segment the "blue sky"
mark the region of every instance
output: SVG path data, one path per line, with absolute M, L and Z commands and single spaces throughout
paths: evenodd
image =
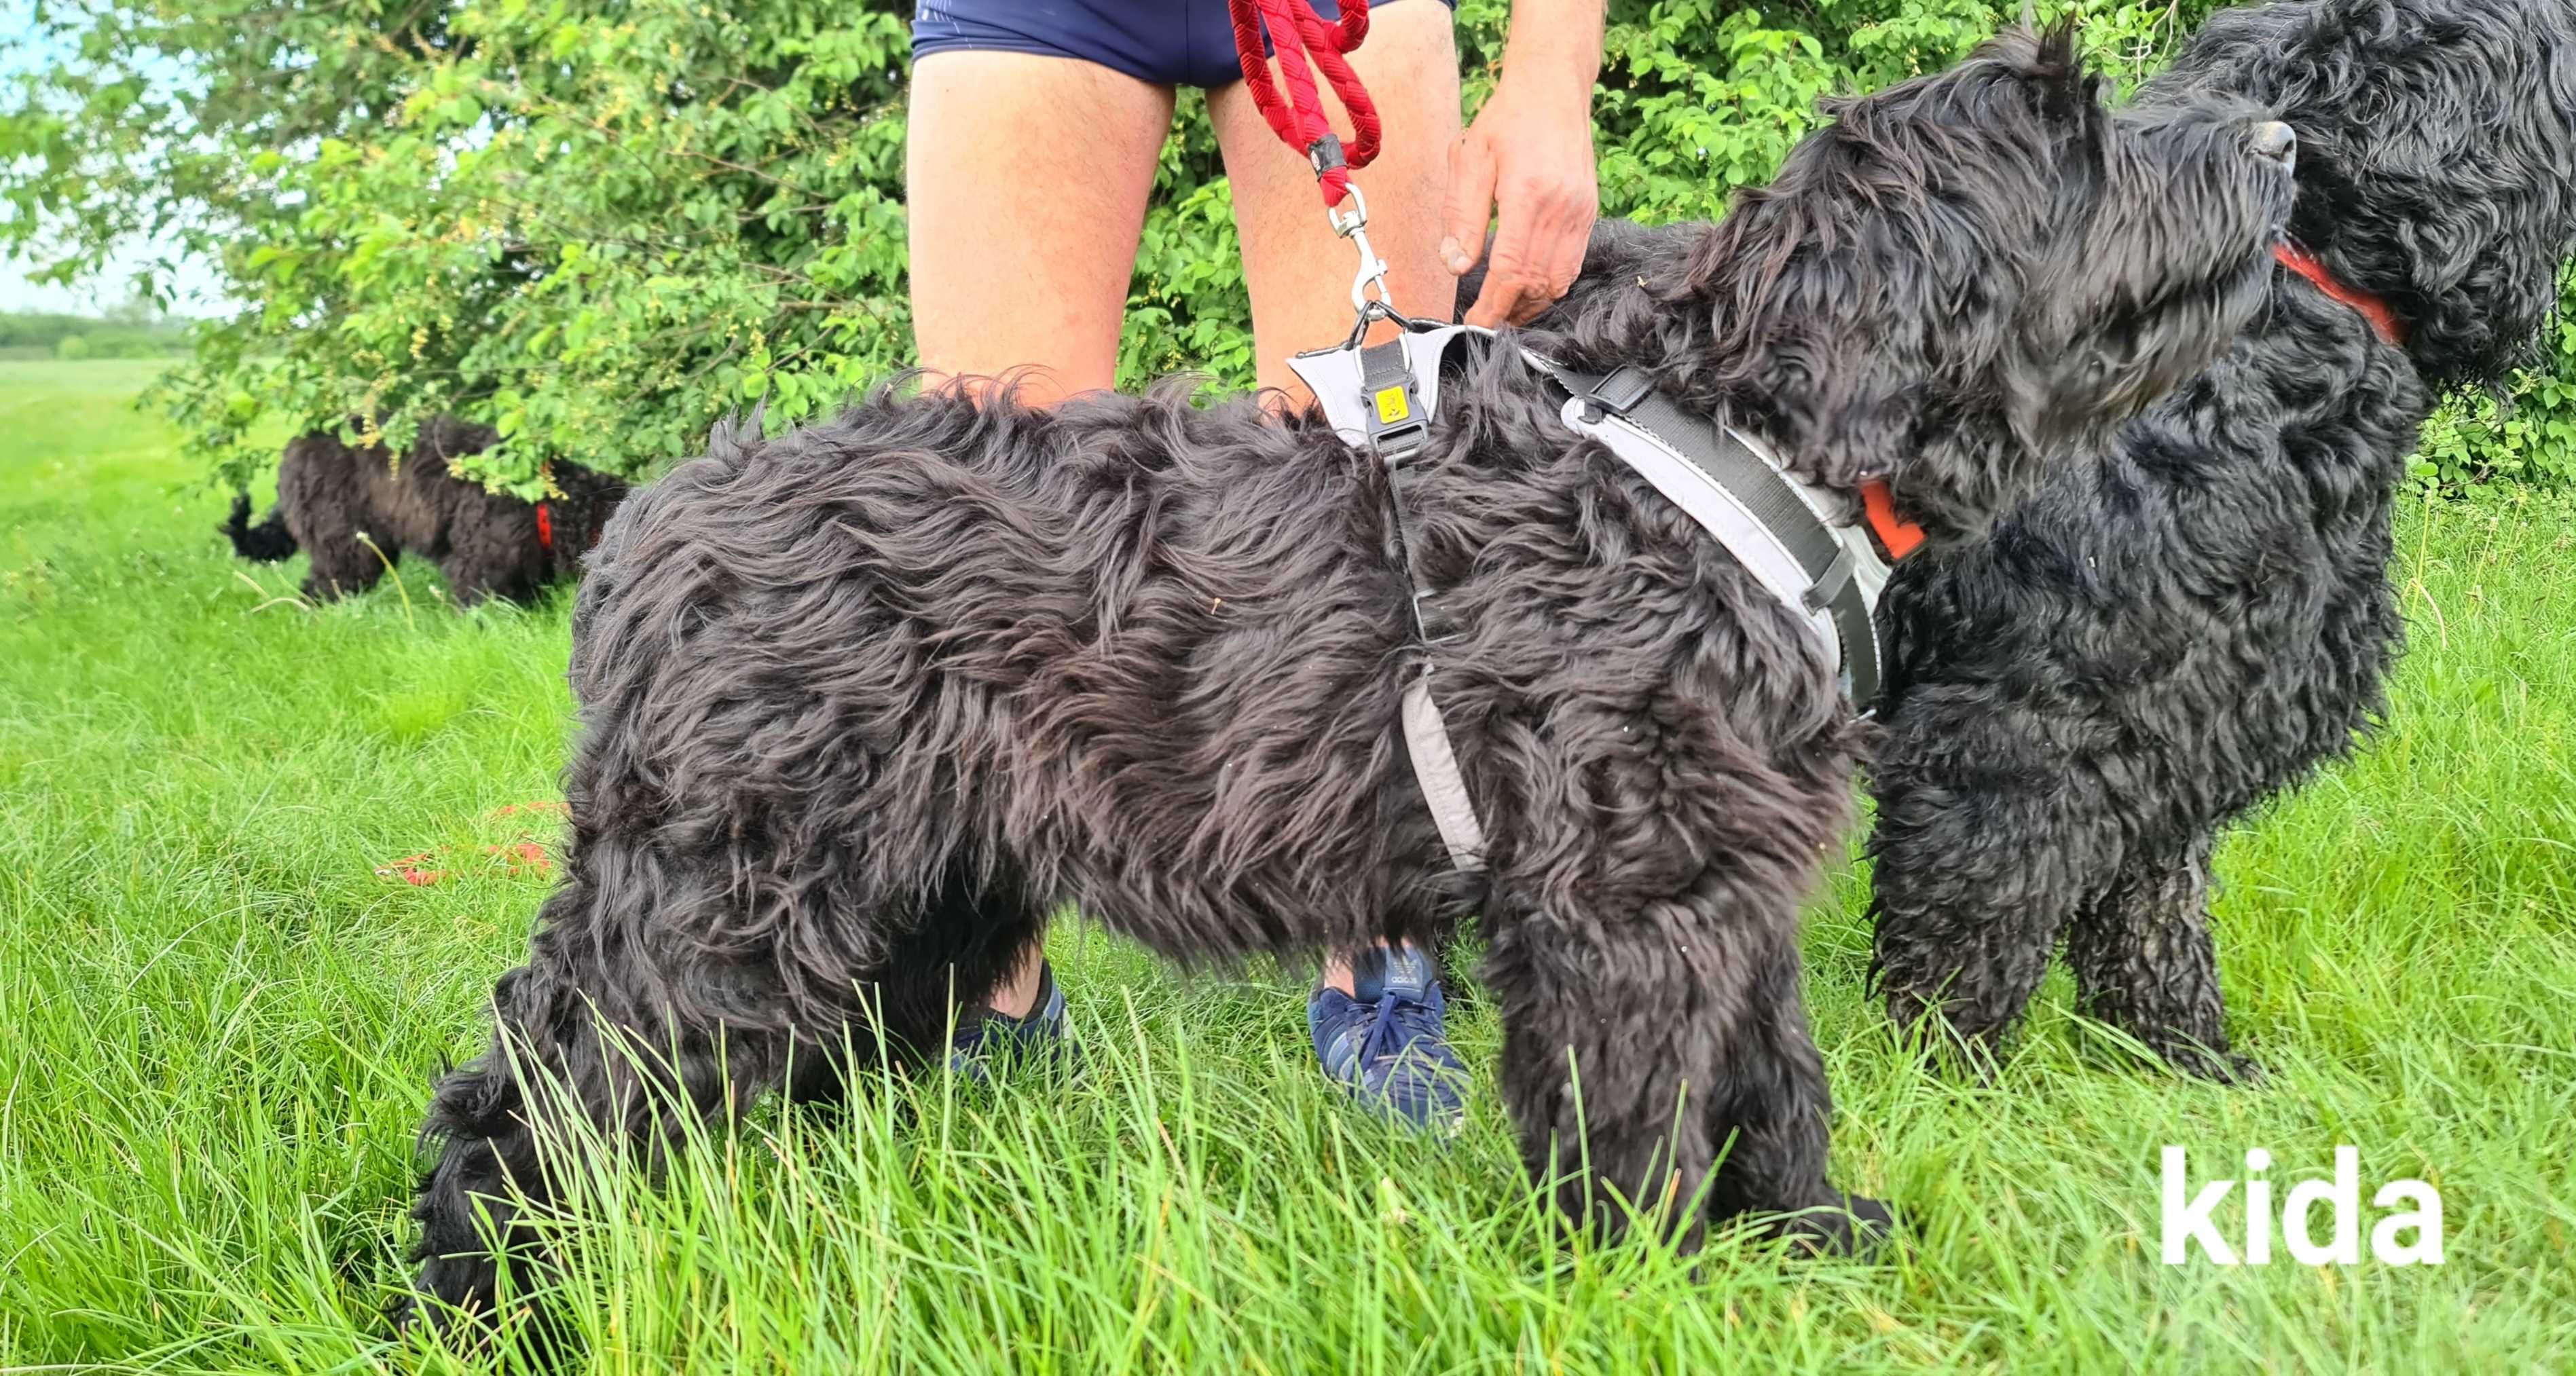
M 123 301 L 129 294 L 127 282 L 146 254 L 147 245 L 135 245 L 95 280 L 69 289 L 29 282 L 26 265 L 0 256 L 0 312 L 31 310 L 89 312 Z M 56 56 L 34 34 L 32 0 L 0 0 L 0 79 L 38 66 Z M 182 312 L 206 310 L 214 298 L 214 275 L 204 263 L 183 264 L 178 283 Z

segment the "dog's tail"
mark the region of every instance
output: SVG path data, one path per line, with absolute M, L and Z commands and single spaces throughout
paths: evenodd
M 297 541 L 286 528 L 280 511 L 272 510 L 266 520 L 254 528 L 250 523 L 252 507 L 248 493 L 236 494 L 228 522 L 219 529 L 229 537 L 237 556 L 259 562 L 275 562 L 285 559 L 298 549 Z

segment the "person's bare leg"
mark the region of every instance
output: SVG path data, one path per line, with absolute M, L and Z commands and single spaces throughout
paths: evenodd
M 1452 12 L 1437 0 L 1401 0 L 1373 11 L 1369 36 L 1351 56 L 1353 69 L 1378 105 L 1383 133 L 1382 153 L 1352 177 L 1367 199 L 1371 245 L 1389 264 L 1387 284 L 1394 307 L 1407 315 L 1445 321 L 1453 317 L 1456 280 L 1439 258 L 1450 147 L 1460 135 L 1461 115 Z M 1355 319 L 1349 293 L 1358 264 L 1356 248 L 1330 229 L 1311 169 L 1301 154 L 1286 147 L 1265 122 L 1243 82 L 1209 92 L 1210 110 L 1231 185 L 1252 309 L 1259 384 L 1287 392 L 1291 406 L 1302 407 L 1312 399 L 1287 366 L 1288 355 L 1336 343 L 1347 336 Z M 1353 137 L 1347 119 L 1328 87 L 1321 87 L 1332 124 L 1346 143 Z
M 1040 404 L 1113 384 L 1121 324 L 1155 166 L 1173 114 L 1174 92 L 1081 60 L 1011 52 L 970 50 L 933 52 L 916 65 L 910 95 L 907 162 L 911 286 L 918 361 L 935 375 L 994 377 L 1021 367 L 1042 370 L 1023 380 L 1021 398 Z
M 1089 62 L 1021 53 L 970 50 L 932 53 L 915 65 L 907 153 L 911 283 L 918 361 L 936 376 L 994 377 L 1025 368 L 1019 396 L 1038 405 L 1113 384 L 1121 323 L 1156 163 L 1172 118 L 1174 93 Z M 1027 1017 L 1042 989 L 1043 941 L 1033 941 L 1015 973 L 994 994 L 988 1007 L 1003 1016 Z

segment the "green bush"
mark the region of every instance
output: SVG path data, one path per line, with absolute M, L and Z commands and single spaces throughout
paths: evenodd
M 82 59 L 23 77 L 0 125 L 0 246 L 53 243 L 65 271 L 102 263 L 111 245 L 152 229 L 216 260 L 241 311 L 198 331 L 195 357 L 159 390 L 196 457 L 233 482 L 275 458 L 255 437 L 361 417 L 399 442 L 428 413 L 453 410 L 497 423 L 505 443 L 476 461 L 485 479 L 533 496 L 549 458 L 635 473 L 692 451 L 718 416 L 763 401 L 773 427 L 814 415 L 904 364 L 911 355 L 901 177 L 908 4 L 765 0 L 713 8 L 685 0 L 444 0 L 323 7 L 104 0 L 40 13 Z M 1815 120 L 1815 99 L 1947 66 L 1998 24 L 1985 0 L 1806 0 L 1776 7 L 1693 0 L 1614 0 L 1597 109 L 1603 213 L 1655 220 L 1718 215 L 1733 187 L 1762 180 Z M 1228 195 L 1202 101 L 1189 98 L 1161 158 L 1120 354 L 1125 379 L 1193 369 L 1238 386 L 1252 377 L 1252 347 Z M 2576 344 L 2565 346 L 2555 372 L 2525 380 L 2519 419 L 2490 422 L 2471 409 L 2446 434 L 2461 454 L 2442 471 L 2465 477 L 2567 482 L 2557 398 L 2576 385 Z M 2080 18 L 2092 57 L 2126 86 L 2159 63 L 2210 0 L 2083 0 L 2041 7 Z M 1461 64 L 1471 108 L 1491 92 L 1507 7 L 1501 0 L 1461 0 Z
M 2426 425 L 2413 475 L 2428 485 L 2449 491 L 2486 483 L 2522 484 L 2553 491 L 2576 491 L 2576 272 L 2563 279 L 2559 312 L 2544 332 L 2541 364 L 2515 373 L 2502 393 L 2466 392 L 2448 399 Z

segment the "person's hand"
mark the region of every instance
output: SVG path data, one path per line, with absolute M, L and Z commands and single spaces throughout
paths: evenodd
M 1504 81 L 1451 151 L 1442 258 L 1453 274 L 1463 276 L 1475 267 L 1489 218 L 1499 218 L 1482 291 L 1465 315 L 1468 324 L 1489 327 L 1527 322 L 1565 294 L 1579 275 L 1598 204 L 1588 73 L 1578 89 L 1545 93 L 1512 84 L 1508 58 Z

